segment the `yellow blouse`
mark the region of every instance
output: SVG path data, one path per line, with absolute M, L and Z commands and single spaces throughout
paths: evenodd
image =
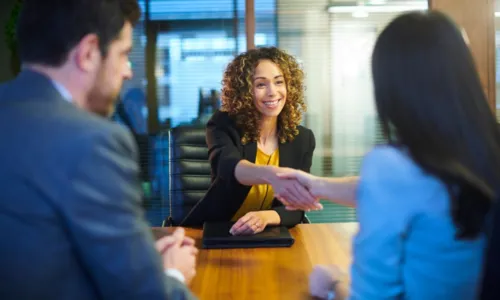
M 272 186 L 267 184 L 260 184 L 258 185 L 253 185 L 243 203 L 232 219 L 232 221 L 236 221 L 247 213 L 252 211 L 267 210 L 271 209 L 273 198 L 274 200 L 274 194 Z M 255 165 L 268 165 L 279 166 L 279 150 L 277 149 L 270 155 L 263 152 L 257 147 L 257 151 Z

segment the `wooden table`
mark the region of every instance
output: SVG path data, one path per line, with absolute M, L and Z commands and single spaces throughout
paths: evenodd
M 191 290 L 202 300 L 221 299 L 250 299 L 266 300 L 279 299 L 311 299 L 308 293 L 308 278 L 313 266 L 317 264 L 336 264 L 343 270 L 348 272 L 351 261 L 351 239 L 357 228 L 357 223 L 335 223 L 331 224 L 301 224 L 292 229 L 291 232 L 295 239 L 294 245 L 289 248 L 230 249 L 213 249 L 209 250 L 201 249 L 201 230 L 187 229 L 185 233 L 197 241 L 197 245 L 201 250 L 198 256 L 197 274 L 190 286 Z M 170 233 L 172 229 L 166 228 L 152 228 L 156 238 Z

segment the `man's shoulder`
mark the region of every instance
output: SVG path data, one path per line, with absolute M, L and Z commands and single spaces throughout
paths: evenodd
M 0 83 L 0 103 L 9 97 L 9 96 L 11 96 L 6 93 L 11 91 L 8 91 L 14 86 L 15 80 L 16 79 L 14 79 Z
M 89 132 L 93 134 L 102 135 L 129 135 L 129 131 L 119 124 L 107 118 L 96 115 L 92 113 L 87 112 L 80 109 L 76 108 L 74 114 L 76 118 L 73 121 L 75 125 L 83 131 Z
M 133 138 L 130 132 L 121 125 L 103 117 L 98 116 L 88 112 L 79 110 L 73 114 L 74 118 L 72 120 L 68 120 L 71 124 L 72 129 L 70 134 L 74 135 L 75 139 L 82 138 L 78 140 L 82 143 L 105 143 L 112 146 L 117 147 L 125 146 L 129 148 L 133 146 Z
M 70 103 L 61 103 L 57 106 L 53 105 L 53 111 L 46 114 L 39 119 L 44 123 L 41 127 L 52 132 L 51 137 L 54 149 L 65 152 L 74 151 L 76 156 L 84 155 L 85 152 L 94 152 L 97 148 L 104 149 L 113 149 L 113 153 L 117 151 L 129 155 L 135 155 L 135 145 L 132 134 L 123 126 L 106 118 L 83 110 Z M 36 135 L 41 130 L 34 130 Z M 50 139 L 46 141 L 50 143 Z

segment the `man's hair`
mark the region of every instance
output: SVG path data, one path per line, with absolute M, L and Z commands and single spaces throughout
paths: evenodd
M 76 46 L 85 35 L 96 34 L 99 39 L 99 45 L 102 55 L 106 56 L 109 45 L 113 40 L 117 39 L 125 23 L 129 22 L 134 26 L 138 21 L 141 14 L 137 0 L 25 0 L 22 8 L 17 26 L 17 34 L 19 45 L 21 62 L 26 63 L 36 63 L 56 67 L 62 65 L 66 60 L 71 49 Z

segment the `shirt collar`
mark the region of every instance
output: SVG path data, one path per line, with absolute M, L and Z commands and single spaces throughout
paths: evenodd
M 72 97 L 70 93 L 63 85 L 56 81 L 55 80 L 51 80 L 54 86 L 64 99 L 68 101 L 68 102 L 72 102 Z

